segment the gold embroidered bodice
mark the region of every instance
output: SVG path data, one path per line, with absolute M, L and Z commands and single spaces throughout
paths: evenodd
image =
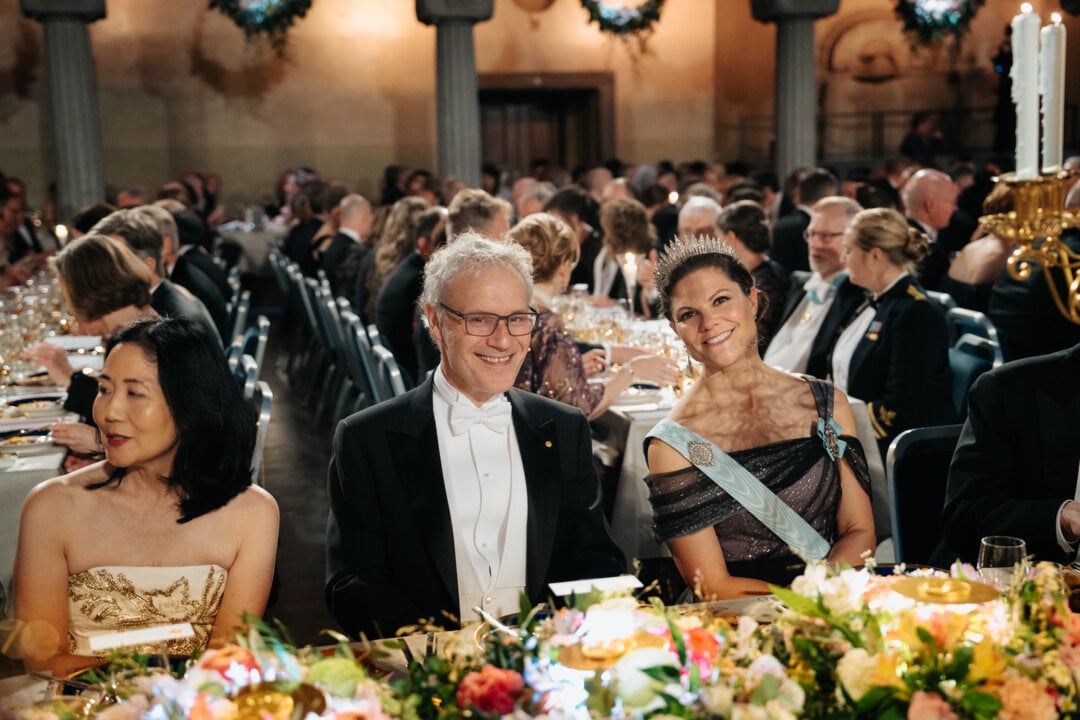
M 69 613 L 68 629 L 70 652 L 81 655 L 105 654 L 91 652 L 88 641 L 91 635 L 186 622 L 192 623 L 196 637 L 169 641 L 168 650 L 170 655 L 189 655 L 197 649 L 205 648 L 222 600 L 228 572 L 216 564 L 172 567 L 124 567 L 118 566 L 96 567 L 68 577 Z M 134 648 L 139 652 L 158 652 L 159 646 Z

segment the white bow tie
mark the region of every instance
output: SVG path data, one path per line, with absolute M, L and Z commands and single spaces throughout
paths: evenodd
M 450 429 L 454 435 L 460 435 L 466 432 L 476 423 L 481 423 L 497 433 L 506 433 L 511 417 L 511 405 L 507 402 L 495 403 L 478 408 L 468 402 L 451 404 L 449 417 Z

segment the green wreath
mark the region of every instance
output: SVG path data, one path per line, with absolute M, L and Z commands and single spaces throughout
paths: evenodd
M 653 24 L 660 20 L 660 10 L 665 0 L 647 0 L 635 8 L 612 8 L 600 0 L 581 0 L 582 5 L 589 13 L 589 21 L 598 23 L 600 30 L 622 36 L 643 33 L 648 34 L 653 31 Z
M 919 43 L 928 45 L 951 36 L 958 42 L 968 30 L 971 22 L 985 0 L 897 0 L 896 13 L 903 23 L 905 32 Z
M 217 9 L 228 17 L 241 28 L 249 39 L 259 34 L 265 34 L 279 51 L 284 45 L 286 33 L 296 20 L 303 17 L 310 8 L 312 0 L 210 0 L 209 9 Z

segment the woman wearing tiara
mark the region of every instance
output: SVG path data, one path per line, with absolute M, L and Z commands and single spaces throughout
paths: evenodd
M 767 583 L 788 584 L 808 559 L 824 559 L 861 565 L 863 554 L 875 545 L 866 462 L 854 432 L 854 420 L 845 395 L 826 382 L 788 374 L 765 365 L 757 351 L 756 317 L 761 299 L 751 277 L 730 247 L 716 238 L 681 238 L 671 244 L 657 262 L 655 275 L 662 311 L 694 360 L 703 365 L 703 376 L 645 439 L 656 536 L 667 543 L 683 579 L 703 600 L 768 593 Z
M 868 291 L 867 300 L 840 334 L 831 356 L 831 379 L 838 389 L 866 402 L 883 459 L 892 440 L 903 430 L 957 422 L 952 397 L 952 376 L 948 355 L 949 342 L 947 325 L 939 304 L 929 301 L 912 274 L 916 264 L 926 255 L 929 245 L 926 235 L 906 222 L 897 211 L 878 207 L 855 214 L 843 237 L 843 250 L 851 283 Z

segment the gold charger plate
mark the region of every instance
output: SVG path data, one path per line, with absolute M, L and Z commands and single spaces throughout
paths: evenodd
M 999 591 L 987 584 L 959 578 L 931 577 L 917 577 L 909 576 L 899 579 L 893 586 L 894 591 L 921 602 L 939 604 L 977 604 L 987 602 L 1000 596 Z
M 563 647 L 559 652 L 558 663 L 574 669 L 588 671 L 605 670 L 613 667 L 618 660 L 631 651 L 648 647 L 664 647 L 667 641 L 665 637 L 638 630 L 628 638 L 610 643 L 603 647 L 587 647 L 580 643 Z

